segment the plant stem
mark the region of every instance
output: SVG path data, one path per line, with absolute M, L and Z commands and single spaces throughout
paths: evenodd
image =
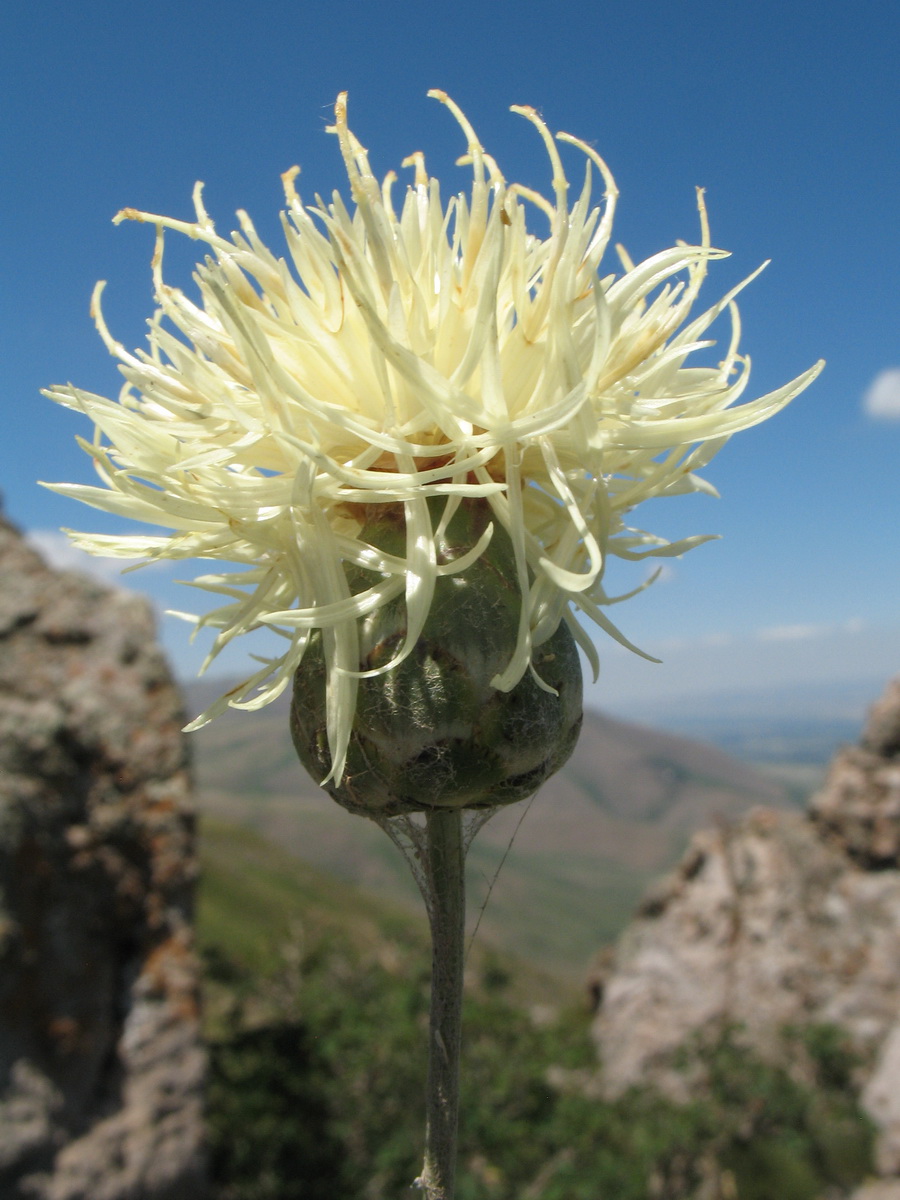
M 426 1120 L 426 1143 L 423 1171 L 417 1183 L 428 1200 L 453 1200 L 457 1149 L 464 949 L 465 894 L 464 889 L 464 854 L 461 811 L 436 810 L 426 815 L 427 853 L 426 873 L 431 896 L 432 970 Z

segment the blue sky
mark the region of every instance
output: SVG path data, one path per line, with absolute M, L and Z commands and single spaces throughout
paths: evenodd
M 742 297 L 743 347 L 753 357 L 752 393 L 769 391 L 823 356 L 829 363 L 821 379 L 778 418 L 733 440 L 707 470 L 723 499 L 687 498 L 641 513 L 640 524 L 670 537 L 709 531 L 724 537 L 675 562 L 665 580 L 615 614 L 630 637 L 667 660 L 651 667 L 601 644 L 605 675 L 591 697 L 611 708 L 663 695 L 890 674 L 900 669 L 897 473 L 900 460 L 900 91 L 896 86 L 900 12 L 895 3 L 652 2 L 428 5 L 408 2 L 314 4 L 161 1 L 152 6 L 40 3 L 8 5 L 0 21 L 4 259 L 0 312 L 2 346 L 3 488 L 7 514 L 52 549 L 57 527 L 100 528 L 104 518 L 36 487 L 35 478 L 90 482 L 90 465 L 73 441 L 87 427 L 40 396 L 40 387 L 67 381 L 110 396 L 120 377 L 87 317 L 94 280 L 106 278 L 105 313 L 114 334 L 129 347 L 141 344 L 152 305 L 149 272 L 152 231 L 109 221 L 122 205 L 189 217 L 192 183 L 203 178 L 207 206 L 222 229 L 242 206 L 272 246 L 279 245 L 280 171 L 300 162 L 303 195 L 343 186 L 335 140 L 324 133 L 337 91 L 349 90 L 351 121 L 381 174 L 420 148 L 447 191 L 464 186 L 458 130 L 426 89 L 443 87 L 460 103 L 508 177 L 548 189 L 547 161 L 531 127 L 507 110 L 512 103 L 536 105 L 552 126 L 590 139 L 609 162 L 621 191 L 616 236 L 636 259 L 697 234 L 694 186 L 705 186 L 714 240 L 734 257 L 714 266 L 704 294 L 709 303 L 765 258 L 773 263 Z M 148 589 L 159 605 L 191 606 L 163 570 L 125 578 Z M 169 622 L 164 639 L 181 672 L 197 664 L 183 625 Z M 167 273 L 185 278 L 198 247 L 168 240 Z

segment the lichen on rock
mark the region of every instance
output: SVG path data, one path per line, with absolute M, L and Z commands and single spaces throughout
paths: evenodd
M 0 1195 L 43 1200 L 196 1200 L 204 1194 L 202 1100 L 205 1060 L 199 1037 L 198 968 L 193 951 L 191 915 L 196 866 L 191 783 L 180 698 L 155 637 L 152 613 L 144 599 L 77 574 L 51 570 L 13 527 L 0 515 Z

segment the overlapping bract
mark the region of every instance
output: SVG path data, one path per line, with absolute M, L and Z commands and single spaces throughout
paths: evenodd
M 313 628 L 323 629 L 328 657 L 328 738 L 336 779 L 341 776 L 359 676 L 357 618 L 404 594 L 408 634 L 389 670 L 411 649 L 423 628 L 437 576 L 462 569 L 483 551 L 490 533 L 456 561 L 441 562 L 435 547 L 461 496 L 484 496 L 514 544 L 522 601 L 517 648 L 495 686 L 510 690 L 530 667 L 532 652 L 564 620 L 593 660 L 597 653 L 576 620 L 581 613 L 624 643 L 605 613 L 605 560 L 678 555 L 705 538 L 669 543 L 624 523 L 630 510 L 647 498 L 711 489 L 697 474 L 731 434 L 768 418 L 808 385 L 821 364 L 770 395 L 735 407 L 748 381 L 748 362 L 739 353 L 735 290 L 697 318 L 689 315 L 711 260 L 725 255 L 711 246 L 701 196 L 699 245 L 679 244 L 635 266 L 621 252 L 623 273 L 600 275 L 618 193 L 609 170 L 589 145 L 564 133 L 554 139 L 533 109 L 515 107 L 541 134 L 553 169 L 553 200 L 505 180 L 462 113 L 444 93 L 433 92 L 455 115 L 468 140 L 471 192 L 443 202 L 420 153 L 405 161 L 416 172 L 398 213 L 392 202 L 393 171 L 379 184 L 346 121 L 346 97 L 338 97 L 334 126 L 352 191 L 349 209 L 339 194 L 304 207 L 294 187 L 296 169 L 285 174 L 287 260 L 272 255 L 243 211 L 230 239 L 218 235 L 195 188 L 196 220 L 186 222 L 126 209 L 115 218 L 151 222 L 158 228 L 152 273 L 158 309 L 151 322 L 148 351 L 129 353 L 108 334 L 95 292 L 94 318 L 127 383 L 115 401 L 66 385 L 46 394 L 90 416 L 98 432 L 88 450 L 104 486 L 55 485 L 57 490 L 105 510 L 171 529 L 169 536 L 71 536 L 91 553 L 126 557 L 222 559 L 229 569 L 192 581 L 225 601 L 195 622 L 218 631 L 209 659 L 240 634 L 265 624 L 285 637 L 285 648 L 192 724 L 197 727 L 227 707 L 258 708 L 281 692 L 298 666 Z M 199 304 L 162 280 L 163 232 L 167 228 L 207 243 L 211 254 L 196 270 Z M 407 553 L 393 557 L 360 540 L 366 505 L 403 505 Z M 684 365 L 715 319 L 728 308 L 733 322 L 730 343 L 718 367 Z M 584 185 L 571 207 L 557 140 L 577 147 L 585 157 Z M 371 573 L 371 586 L 352 592 L 344 569 L 352 564 Z M 528 231 L 533 217 L 550 224 L 546 238 Z M 598 172 L 606 191 L 602 204 L 591 202 Z

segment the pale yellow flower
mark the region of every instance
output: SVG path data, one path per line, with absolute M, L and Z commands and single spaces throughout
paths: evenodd
M 564 620 L 594 663 L 597 652 L 577 621 L 581 614 L 627 644 L 605 614 L 604 570 L 608 557 L 676 556 L 705 538 L 669 542 L 626 525 L 627 514 L 645 499 L 713 489 L 697 475 L 731 434 L 770 417 L 812 381 L 821 363 L 770 395 L 736 406 L 747 384 L 749 363 L 738 351 L 737 288 L 699 316 L 689 316 L 710 262 L 725 255 L 711 246 L 701 196 L 699 245 L 678 244 L 634 266 L 620 250 L 621 273 L 599 273 L 611 234 L 617 191 L 608 168 L 589 145 L 565 133 L 553 138 L 534 109 L 514 107 L 542 137 L 552 169 L 552 199 L 505 180 L 456 105 L 443 92 L 432 92 L 455 116 L 467 138 L 472 192 L 444 203 L 420 153 L 404 161 L 415 173 L 398 212 L 392 203 L 393 171 L 379 184 L 347 123 L 345 95 L 338 99 L 334 124 L 352 195 L 305 207 L 295 189 L 296 168 L 284 174 L 286 260 L 263 245 L 245 212 L 231 237 L 218 234 L 195 187 L 195 220 L 182 221 L 126 209 L 116 217 L 156 224 L 153 276 L 157 305 L 146 351 L 129 352 L 109 334 L 94 293 L 96 325 L 126 380 L 117 401 L 59 385 L 46 395 L 91 417 L 97 432 L 89 451 L 103 486 L 55 485 L 56 490 L 113 513 L 169 528 L 168 536 L 71 535 L 79 546 L 98 555 L 224 560 L 229 569 L 192 582 L 224 598 L 222 606 L 192 621 L 218 630 L 208 661 L 237 636 L 265 624 L 283 635 L 286 647 L 188 728 L 198 727 L 226 707 L 259 708 L 281 693 L 299 664 L 313 629 L 325 630 L 328 653 L 328 739 L 339 780 L 353 717 L 359 672 L 357 620 L 392 599 L 405 594 L 408 636 L 388 672 L 413 647 L 425 623 L 437 576 L 462 569 L 483 551 L 490 535 L 450 564 L 439 562 L 435 544 L 462 496 L 483 496 L 514 544 L 522 601 L 518 645 L 495 687 L 509 691 L 530 667 L 532 652 Z M 200 303 L 162 280 L 163 238 L 166 228 L 208 244 L 211 254 L 195 270 Z M 394 557 L 360 540 L 363 505 L 403 504 L 407 552 Z M 686 366 L 717 315 L 729 309 L 732 334 L 719 366 Z M 585 157 L 584 183 L 573 204 L 556 142 L 570 143 Z M 352 592 L 344 567 L 369 570 L 371 586 Z M 602 204 L 591 202 L 597 173 L 606 189 Z M 528 230 L 533 217 L 550 227 L 544 238 Z

